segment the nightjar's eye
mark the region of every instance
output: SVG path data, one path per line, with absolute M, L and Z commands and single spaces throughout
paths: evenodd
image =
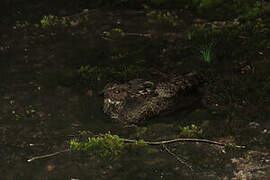
M 115 90 L 113 91 L 115 94 L 119 94 L 121 92 L 119 90 Z

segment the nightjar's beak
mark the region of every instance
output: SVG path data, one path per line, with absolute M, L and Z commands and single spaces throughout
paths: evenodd
M 108 104 L 112 104 L 116 105 L 120 104 L 120 101 L 114 101 L 109 98 L 105 98 L 107 99 L 104 99 L 104 102 Z

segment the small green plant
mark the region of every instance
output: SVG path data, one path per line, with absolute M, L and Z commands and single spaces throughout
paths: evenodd
M 14 30 L 22 29 L 30 26 L 30 23 L 27 21 L 16 21 L 15 25 L 13 27 Z
M 201 55 L 203 60 L 206 62 L 210 63 L 213 59 L 213 43 L 210 43 L 201 47 L 200 52 Z
M 42 29 L 43 28 L 53 27 L 59 25 L 64 26 L 64 27 L 68 25 L 67 20 L 64 18 L 60 18 L 56 16 L 52 15 L 47 15 L 49 16 L 43 16 L 43 17 L 40 21 Z
M 111 160 L 118 156 L 123 150 L 125 146 L 124 145 L 124 141 L 117 136 L 118 135 L 113 135 L 107 132 L 104 136 L 100 137 L 89 137 L 87 142 L 80 142 L 76 139 L 72 139 L 70 142 L 70 148 L 72 151 L 76 151 L 87 152 L 89 155 L 97 157 L 104 159 L 109 159 Z
M 191 40 L 193 36 L 193 32 L 191 31 L 187 31 L 189 32 L 186 32 L 187 39 L 190 40 Z
M 19 114 L 14 110 L 13 109 L 12 113 L 14 116 L 16 121 L 20 120 L 20 119 L 23 117 Z
M 186 137 L 194 137 L 201 136 L 203 132 L 203 130 L 199 127 L 193 124 L 189 126 L 182 127 L 178 128 L 180 129 L 180 135 Z
M 14 116 L 16 121 L 21 120 L 32 117 L 34 117 L 34 116 L 36 112 L 36 111 L 31 105 L 28 110 L 27 108 L 25 111 L 20 112 L 16 112 L 16 110 L 14 110 L 11 112 Z
M 113 30 L 112 28 L 111 34 L 114 35 L 112 34 L 117 34 L 121 36 L 122 37 L 126 36 L 125 35 L 125 33 L 122 29 L 118 28 L 114 28 Z
M 35 113 L 36 112 L 35 109 L 30 109 L 25 111 L 27 117 L 28 116 L 29 118 L 29 116 L 33 116 Z
M 111 33 L 110 32 L 104 31 L 103 33 L 106 37 L 110 37 L 111 35 Z

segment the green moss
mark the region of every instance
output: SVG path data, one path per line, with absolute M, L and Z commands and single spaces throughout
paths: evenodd
M 116 135 L 112 135 L 110 132 L 101 136 L 95 137 L 88 137 L 86 142 L 83 142 L 76 139 L 72 139 L 70 142 L 70 147 L 71 151 L 81 152 L 88 153 L 88 155 L 96 158 L 100 158 L 106 160 L 112 160 L 118 157 L 122 154 L 128 149 L 132 152 L 132 151 L 136 152 L 137 151 L 146 150 L 144 149 L 147 145 L 144 140 L 139 140 L 132 143 L 125 143 L 123 139 Z M 88 132 L 83 132 L 82 136 L 89 134 Z
M 101 158 L 108 159 L 112 159 L 116 157 L 122 152 L 124 147 L 124 143 L 122 139 L 120 139 L 117 135 L 113 135 L 107 132 L 104 136 L 100 137 L 89 137 L 87 142 L 80 142 L 76 139 L 72 139 L 70 142 L 70 148 L 72 151 L 76 151 L 87 152 L 89 155 Z

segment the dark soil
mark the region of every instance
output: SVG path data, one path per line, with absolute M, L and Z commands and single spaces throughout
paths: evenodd
M 219 23 L 206 19 L 201 19 L 188 10 L 118 9 L 96 9 L 82 10 L 80 3 L 73 11 L 59 7 L 49 11 L 46 4 L 35 7 L 33 3 L 33 11 L 27 13 L 26 7 L 21 10 L 22 15 L 17 14 L 12 10 L 13 16 L 1 18 L 0 33 L 0 172 L 3 179 L 161 179 L 221 179 L 242 178 L 239 158 L 248 156 L 248 151 L 256 151 L 251 159 L 261 158 L 263 175 L 260 179 L 269 178 L 269 167 L 270 127 L 269 119 L 270 111 L 270 58 L 269 41 L 270 29 L 267 16 L 257 21 L 245 21 L 234 24 L 230 19 Z M 175 73 L 182 74 L 196 69 L 207 77 L 207 82 L 200 88 L 204 94 L 200 103 L 171 115 L 155 118 L 143 127 L 134 127 L 124 128 L 112 121 L 102 113 L 103 98 L 98 95 L 106 83 L 112 81 L 125 82 L 133 78 L 160 79 Z M 217 141 L 247 146 L 247 150 L 226 151 L 218 147 L 199 144 L 173 144 L 168 147 L 193 168 L 193 172 L 184 164 L 178 162 L 161 147 L 150 147 L 140 150 L 128 152 L 119 158 L 110 162 L 99 160 L 78 153 L 66 153 L 53 157 L 38 160 L 28 163 L 26 159 L 63 150 L 69 147 L 69 140 L 78 136 L 79 131 L 89 131 L 93 134 L 110 132 L 126 138 L 141 138 L 154 141 L 186 136 L 205 138 Z M 193 124 L 202 129 L 202 133 L 184 134 L 182 129 Z M 42 23 L 43 15 L 56 14 L 53 18 Z M 259 162 L 250 160 L 250 170 L 243 171 L 247 174 L 253 171 L 252 167 Z M 202 55 L 210 51 L 210 61 Z M 237 166 L 232 162 L 238 162 Z

